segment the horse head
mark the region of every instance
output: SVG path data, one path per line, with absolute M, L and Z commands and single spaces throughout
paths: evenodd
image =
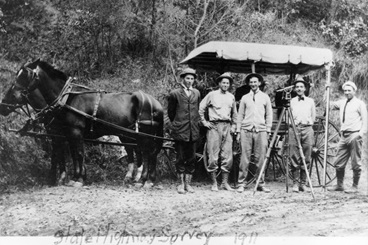
M 66 74 L 56 69 L 49 64 L 43 61 L 38 60 L 36 63 L 36 67 L 29 71 L 34 74 L 28 77 L 27 92 L 30 93 L 36 91 L 34 90 L 39 90 L 40 93 L 45 100 L 48 104 L 52 103 L 59 95 L 65 84 L 68 78 Z
M 33 69 L 37 68 L 38 59 L 34 62 L 25 64 L 20 69 L 17 74 L 15 81 L 6 92 L 4 97 L 0 105 L 0 115 L 6 116 L 15 111 L 19 107 L 28 104 L 35 109 L 42 109 L 47 105 L 42 95 L 38 89 L 34 85 L 36 80 L 36 73 Z M 34 86 L 34 88 L 30 87 Z

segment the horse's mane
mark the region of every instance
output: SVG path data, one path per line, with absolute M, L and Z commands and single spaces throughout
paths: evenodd
M 26 65 L 26 66 L 30 68 L 35 65 L 37 65 L 48 74 L 51 78 L 56 79 L 60 79 L 64 81 L 68 80 L 68 76 L 63 72 L 54 68 L 53 66 L 44 61 L 38 59 L 36 61 Z

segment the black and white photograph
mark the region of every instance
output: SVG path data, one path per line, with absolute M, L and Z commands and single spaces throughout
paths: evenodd
M 368 244 L 368 111 L 368 2 L 364 0 L 0 0 L 0 244 L 77 245 L 99 244 L 110 245 L 139 244 L 167 245 L 196 244 L 204 245 L 221 244 L 244 245 L 283 244 Z

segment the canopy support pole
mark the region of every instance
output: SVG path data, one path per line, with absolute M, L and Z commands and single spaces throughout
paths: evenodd
M 327 65 L 329 66 L 326 66 L 327 71 L 326 86 L 326 109 L 325 132 L 324 147 L 323 166 L 323 187 L 325 193 L 326 191 L 326 169 L 327 165 L 328 137 L 329 116 L 330 96 L 331 76 L 331 65 Z
M 255 63 L 252 63 L 251 67 L 252 71 L 252 73 L 253 73 L 257 72 L 255 70 Z

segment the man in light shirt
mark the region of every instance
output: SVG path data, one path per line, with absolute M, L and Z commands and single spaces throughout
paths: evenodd
M 307 168 L 306 170 L 300 155 L 294 131 L 290 127 L 289 132 L 290 160 L 291 160 L 291 172 L 294 183 L 292 191 L 297 193 L 300 191 L 309 191 L 306 187 L 306 172 L 309 169 L 311 161 L 311 157 L 314 135 L 313 126 L 316 115 L 315 103 L 313 99 L 306 96 L 305 92 L 309 84 L 300 76 L 294 81 L 294 89 L 297 95 L 290 100 L 290 106 L 293 118 L 296 125 L 297 132 L 303 152 Z M 300 178 L 298 183 L 298 172 Z
M 232 136 L 231 134 L 235 132 L 237 113 L 234 95 L 229 92 L 228 91 L 233 82 L 233 80 L 229 73 L 225 73 L 217 78 L 217 82 L 220 88 L 207 94 L 200 104 L 199 111 L 202 123 L 207 129 L 207 144 L 208 166 L 208 170 L 211 175 L 212 183 L 211 191 L 218 191 L 216 176 L 216 170 L 217 172 L 220 157 L 220 161 L 222 176 L 222 182 L 221 187 L 229 191 L 233 191 L 233 190 L 228 183 L 228 177 L 233 163 L 232 144 Z M 206 111 L 208 111 L 208 118 L 206 118 Z
M 263 77 L 255 72 L 246 77 L 246 83 L 250 85 L 251 90 L 248 94 L 244 95 L 240 101 L 237 122 L 237 140 L 241 142 L 241 157 L 239 171 L 238 183 L 239 185 L 238 192 L 243 192 L 246 184 L 246 179 L 251 155 L 254 154 L 254 162 L 257 167 L 257 171 L 256 176 L 259 176 L 261 168 L 265 158 L 268 144 L 268 137 L 271 132 L 273 112 L 271 102 L 269 96 L 260 90 L 259 87 L 263 81 Z M 264 172 L 261 177 L 259 186 L 257 188 L 258 191 L 270 192 L 270 190 L 265 187 L 264 178 Z
M 334 164 L 336 171 L 337 181 L 337 185 L 336 185 L 327 189 L 330 191 L 345 191 L 347 193 L 354 193 L 358 192 L 358 185 L 361 173 L 361 160 L 363 136 L 367 131 L 367 112 L 365 103 L 356 97 L 355 94 L 357 90 L 357 86 L 351 81 L 347 81 L 342 86 L 346 99 L 335 102 L 331 102 L 331 109 L 339 109 L 340 111 L 341 135 Z M 351 188 L 345 190 L 343 183 L 344 182 L 345 168 L 350 157 L 351 159 L 351 164 L 353 172 L 353 184 Z

